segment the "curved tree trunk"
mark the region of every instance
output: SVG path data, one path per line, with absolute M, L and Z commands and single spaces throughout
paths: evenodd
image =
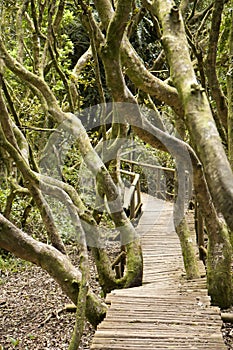
M 231 231 L 233 227 L 233 175 L 219 136 L 204 89 L 198 84 L 190 58 L 188 45 L 181 15 L 174 2 L 166 0 L 153 0 L 153 6 L 154 12 L 158 17 L 161 23 L 163 31 L 163 43 L 170 67 L 171 76 L 179 94 L 180 99 L 183 103 L 185 116 L 184 120 L 189 131 L 191 138 L 203 167 L 210 192 L 215 206 L 223 215 Z M 231 305 L 232 299 L 232 293 L 231 270 L 230 264 L 231 260 L 231 250 L 228 231 L 220 223 L 218 219 L 214 207 L 211 216 L 214 220 L 214 223 L 208 222 L 209 234 L 208 267 L 208 277 L 209 291 L 212 297 L 213 302 L 222 305 L 227 306 Z M 202 208 L 207 205 L 202 202 Z M 208 216 L 204 215 L 207 221 Z M 212 226 L 217 224 L 217 228 Z
M 232 264 L 232 247 L 229 233 L 225 224 L 219 218 L 212 202 L 212 201 L 201 166 L 193 163 L 194 167 L 193 178 L 196 197 L 205 219 L 205 224 L 207 229 L 208 237 L 207 264 L 207 276 L 208 292 L 212 299 L 212 303 L 221 307 L 224 308 L 231 306 L 233 301 L 233 290 L 231 266 Z
M 72 136 L 79 141 L 79 148 L 83 158 L 88 167 L 96 178 L 98 185 L 105 190 L 102 192 L 107 199 L 111 211 L 112 217 L 116 227 L 121 227 L 124 236 L 124 240 L 127 245 L 128 256 L 127 263 L 130 267 L 123 279 L 117 282 L 117 285 L 122 286 L 135 286 L 135 283 L 141 284 L 142 274 L 142 255 L 137 233 L 133 226 L 128 219 L 123 209 L 120 196 L 119 196 L 117 187 L 114 183 L 103 162 L 93 148 L 87 133 L 80 120 L 73 113 L 66 113 L 61 110 L 55 97 L 49 87 L 43 79 L 27 70 L 26 68 L 12 58 L 6 49 L 0 36 L 0 50 L 4 55 L 4 61 L 10 70 L 11 70 L 24 81 L 38 89 L 46 101 L 48 110 L 52 116 L 54 120 Z M 130 282 L 132 279 L 132 285 Z
M 170 67 L 172 79 L 177 89 L 184 108 L 185 117 L 184 120 L 190 134 L 192 141 L 198 156 L 203 165 L 206 178 L 215 206 L 223 215 L 230 229 L 233 230 L 233 218 L 232 214 L 233 208 L 233 175 L 228 161 L 217 129 L 210 108 L 204 89 L 198 84 L 190 57 L 188 45 L 186 38 L 185 31 L 181 15 L 174 2 L 158 0 L 154 0 L 153 5 L 154 11 L 160 20 L 163 30 L 163 35 L 162 39 L 164 47 Z
M 182 105 L 179 100 L 177 92 L 175 88 L 170 86 L 158 78 L 150 72 L 145 66 L 142 61 L 133 47 L 130 43 L 126 35 L 124 35 L 122 39 L 120 50 L 121 57 L 122 63 L 126 68 L 126 74 L 135 85 L 138 88 L 152 96 L 155 96 L 158 100 L 163 101 L 173 108 L 175 112 L 179 115 L 183 115 L 183 109 Z M 111 1 L 109 0 L 95 0 L 95 5 L 100 16 L 102 22 L 106 30 L 114 14 Z
M 22 259 L 29 261 L 46 270 L 57 282 L 68 297 L 76 304 L 77 300 L 82 276 L 79 270 L 73 266 L 71 262 L 67 256 L 61 253 L 56 249 L 46 244 L 37 241 L 19 229 L 0 214 L 0 247 L 6 249 Z M 103 320 L 107 309 L 106 305 L 91 292 L 89 291 L 87 296 L 86 313 L 87 319 L 95 326 Z

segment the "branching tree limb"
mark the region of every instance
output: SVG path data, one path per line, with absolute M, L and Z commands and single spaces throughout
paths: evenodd
M 83 158 L 88 167 L 96 178 L 97 183 L 101 193 L 106 197 L 111 213 L 112 218 L 116 226 L 122 230 L 123 238 L 123 244 L 127 244 L 127 248 L 129 253 L 127 261 L 128 267 L 126 275 L 119 281 L 119 287 L 126 286 L 137 285 L 141 283 L 142 273 L 142 259 L 140 246 L 137 233 L 135 229 L 128 219 L 123 209 L 120 196 L 119 196 L 117 187 L 108 172 L 103 162 L 93 148 L 87 133 L 81 122 L 76 116 L 71 113 L 64 113 L 59 106 L 55 97 L 43 78 L 37 76 L 29 71 L 18 62 L 13 59 L 6 50 L 2 40 L 0 40 L 0 51 L 8 68 L 24 81 L 36 87 L 42 94 L 47 104 L 48 110 L 57 123 L 61 123 L 63 128 L 79 141 L 79 148 Z M 38 192 L 38 196 L 35 201 L 40 198 Z M 136 244 L 138 248 L 138 252 L 135 248 Z M 45 203 L 43 203 L 43 207 L 45 208 Z
M 140 89 L 161 101 L 163 101 L 173 108 L 175 112 L 179 115 L 183 115 L 183 109 L 182 105 L 179 100 L 176 89 L 175 89 L 159 79 L 147 70 L 145 66 L 130 43 L 126 35 L 124 35 L 121 46 L 121 57 L 122 63 L 126 68 L 126 73 L 134 84 Z M 97 9 L 104 26 L 106 30 L 114 12 L 110 0 L 96 0 L 95 3 Z
M 16 163 L 18 168 L 21 172 L 24 178 L 25 184 L 31 193 L 40 211 L 43 220 L 52 243 L 57 249 L 64 253 L 65 253 L 65 247 L 57 231 L 54 221 L 53 222 L 51 211 L 49 207 L 38 186 L 38 181 L 33 174 L 26 160 L 22 155 L 15 138 L 13 132 L 8 114 L 1 93 L 0 94 L 0 108 L 1 114 L 4 118 L 1 120 L 0 133 L 1 146 L 9 153 Z
M 73 266 L 68 257 L 58 251 L 54 248 L 46 244 L 37 241 L 16 227 L 0 214 L 0 246 L 5 249 L 11 252 L 22 259 L 29 261 L 41 267 L 49 273 L 57 282 L 68 297 L 76 304 L 82 276 L 79 270 Z M 90 290 L 87 295 L 86 314 L 89 321 L 95 326 L 104 318 L 107 308 Z
M 208 79 L 210 89 L 213 97 L 216 103 L 217 111 L 218 116 L 220 125 L 222 124 L 227 132 L 227 121 L 228 109 L 226 99 L 221 88 L 217 75 L 216 66 L 216 62 L 218 43 L 221 21 L 222 14 L 224 7 L 225 0 L 215 0 L 214 4 L 212 16 L 212 20 L 209 38 L 209 45 L 208 52 L 206 60 L 206 72 Z

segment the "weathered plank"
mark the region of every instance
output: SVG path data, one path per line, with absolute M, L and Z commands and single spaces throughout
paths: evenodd
M 141 237 L 144 264 L 143 285 L 135 288 L 113 291 L 106 297 L 106 301 L 110 306 L 105 319 L 98 327 L 94 337 L 91 349 L 120 350 L 179 349 L 222 350 L 226 349 L 221 332 L 222 321 L 219 308 L 211 306 L 206 286 L 205 268 L 201 265 L 203 278 L 188 281 L 185 277 L 182 255 L 179 240 L 174 229 L 172 217 L 173 210 L 172 204 L 157 200 L 147 195 L 143 197 L 143 212 L 137 230 Z

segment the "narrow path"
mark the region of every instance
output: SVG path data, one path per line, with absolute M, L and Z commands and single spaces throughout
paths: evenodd
M 226 349 L 222 336 L 221 329 L 222 322 L 219 309 L 210 305 L 210 300 L 207 293 L 205 276 L 197 280 L 186 281 L 179 240 L 174 230 L 172 215 L 172 204 L 144 195 L 143 200 L 143 214 L 139 222 L 137 229 L 141 236 L 144 264 L 143 286 L 134 288 L 112 291 L 107 297 L 107 301 L 110 305 L 106 318 L 98 327 L 90 350 L 104 349 L 113 350 L 173 349 L 186 350 L 190 349 L 211 350 L 217 350 Z

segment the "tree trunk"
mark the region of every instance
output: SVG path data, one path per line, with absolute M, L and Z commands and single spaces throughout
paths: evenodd
M 175 186 L 177 195 L 174 205 L 174 222 L 176 231 L 180 241 L 186 274 L 187 279 L 194 279 L 200 277 L 198 265 L 197 257 L 195 253 L 194 246 L 195 243 L 191 237 L 190 231 L 186 221 L 185 214 L 186 182 L 186 168 L 183 159 L 177 161 L 177 178 Z M 188 185 L 191 186 L 191 184 Z
M 153 96 L 157 99 L 166 103 L 173 108 L 175 112 L 179 115 L 183 115 L 183 109 L 182 105 L 179 100 L 176 89 L 167 84 L 158 78 L 154 75 L 146 68 L 138 54 L 129 41 L 126 35 L 124 35 L 121 45 L 120 50 L 122 63 L 126 69 L 126 74 L 135 85 L 139 89 Z M 106 30 L 114 14 L 111 1 L 107 0 L 96 0 L 95 5 Z
M 208 235 L 207 266 L 207 276 L 208 292 L 211 297 L 213 304 L 217 305 L 224 308 L 231 306 L 233 301 L 233 291 L 231 267 L 232 261 L 232 248 L 229 234 L 226 225 L 219 219 L 211 199 L 201 166 L 196 166 L 194 165 L 194 187 L 197 201 L 199 202 L 201 211 L 204 216 Z
M 209 38 L 209 47 L 205 63 L 207 76 L 210 90 L 213 97 L 216 103 L 217 114 L 218 124 L 224 127 L 225 131 L 227 131 L 227 117 L 228 111 L 226 99 L 220 85 L 218 78 L 216 69 L 217 49 L 220 30 L 221 20 L 222 13 L 224 8 L 225 0 L 215 0 L 214 3 L 212 15 L 212 20 Z
M 73 266 L 68 257 L 52 247 L 37 241 L 16 227 L 0 214 L 0 247 L 6 249 L 22 259 L 29 261 L 39 266 L 48 272 L 56 281 L 60 286 L 65 294 L 76 304 L 77 304 L 78 295 L 81 281 L 81 274 L 79 270 Z M 106 305 L 99 300 L 93 293 L 89 291 L 87 297 L 86 312 L 86 316 L 90 323 L 96 326 L 104 319 L 107 308 Z
M 164 47 L 170 67 L 172 80 L 177 89 L 184 108 L 185 114 L 184 120 L 191 136 L 192 143 L 195 147 L 197 154 L 203 165 L 206 178 L 215 206 L 222 214 L 231 230 L 233 230 L 233 175 L 228 161 L 217 129 L 210 108 L 204 89 L 198 84 L 190 57 L 188 45 L 186 38 L 185 31 L 181 15 L 174 2 L 158 0 L 153 0 L 153 8 L 161 23 L 163 30 L 163 35 L 162 39 Z
M 88 167 L 96 178 L 99 186 L 103 188 L 103 192 L 107 199 L 112 215 L 114 222 L 117 227 L 121 226 L 122 232 L 124 235 L 124 241 L 128 243 L 129 258 L 127 260 L 131 267 L 131 269 L 126 270 L 131 272 L 126 277 L 128 287 L 130 285 L 128 277 L 132 277 L 134 286 L 135 281 L 139 281 L 142 274 L 142 257 L 140 247 L 137 240 L 137 234 L 133 226 L 129 221 L 122 207 L 121 199 L 120 199 L 117 188 L 110 176 L 104 164 L 92 146 L 88 135 L 80 120 L 73 114 L 63 112 L 59 106 L 55 97 L 49 87 L 44 80 L 29 71 L 17 62 L 8 54 L 0 37 L 0 49 L 4 54 L 4 61 L 9 68 L 24 81 L 32 85 L 40 91 L 47 103 L 48 109 L 55 121 L 60 124 L 60 128 L 64 128 L 72 136 L 79 141 L 79 148 L 83 158 Z M 132 263 L 129 261 L 132 257 L 135 264 L 135 268 L 132 268 Z M 39 198 L 35 197 L 35 201 L 39 201 Z M 133 254 L 137 254 L 137 257 L 133 257 Z M 135 240 L 135 246 L 132 241 Z M 46 214 L 46 211 L 41 212 Z M 139 269 L 139 262 L 141 266 Z
M 226 308 L 232 305 L 233 300 L 232 293 L 232 275 L 231 271 L 232 253 L 232 247 L 230 243 L 229 236 L 227 228 L 222 225 L 215 233 L 209 236 L 208 246 L 207 263 L 207 277 L 208 291 L 211 297 L 212 303 L 213 305 L 217 305 L 222 308 Z
M 170 67 L 172 78 L 184 107 L 185 115 L 185 122 L 191 136 L 192 143 L 197 151 L 198 156 L 203 165 L 206 178 L 215 206 L 223 215 L 231 230 L 233 227 L 233 175 L 220 139 L 204 90 L 197 82 L 195 74 L 190 57 L 189 50 L 184 27 L 181 15 L 174 2 L 166 0 L 153 0 L 153 8 L 161 23 L 163 31 L 163 43 Z M 213 302 L 221 306 L 231 305 L 232 299 L 232 292 L 231 269 L 230 263 L 231 259 L 231 247 L 229 243 L 229 236 L 225 228 L 221 225 L 213 208 L 211 217 L 215 218 L 214 222 L 215 228 L 206 215 L 205 216 L 209 230 L 208 267 L 208 288 L 212 298 Z M 207 205 L 202 200 L 202 210 Z M 200 196 L 201 200 L 201 193 L 197 192 Z
M 233 11 L 232 13 L 232 20 L 229 38 L 229 60 L 230 64 L 229 65 L 229 69 L 227 75 L 227 85 L 228 105 L 228 153 L 229 161 L 231 165 L 232 170 L 233 168 Z

